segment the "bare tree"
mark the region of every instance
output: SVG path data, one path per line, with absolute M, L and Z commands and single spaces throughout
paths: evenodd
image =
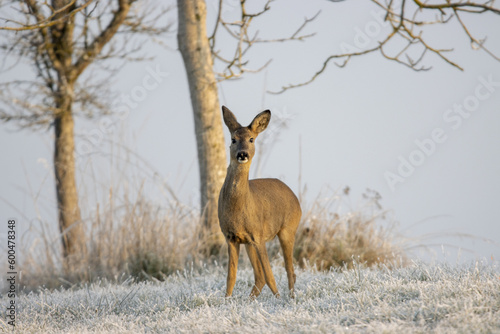
M 480 1 L 444 0 L 440 3 L 415 0 L 369 0 L 384 11 L 384 19 L 389 25 L 388 33 L 378 41 L 376 46 L 362 50 L 349 50 L 343 53 L 331 55 L 327 57 L 317 72 L 313 74 L 309 80 L 300 83 L 283 86 L 281 90 L 269 93 L 280 94 L 290 89 L 303 86 L 312 82 L 323 73 L 332 62 L 337 66 L 343 68 L 352 58 L 378 52 L 387 60 L 394 61 L 415 71 L 426 71 L 432 69 L 423 62 L 428 53 L 436 55 L 448 64 L 458 69 L 463 70 L 461 66 L 452 60 L 449 54 L 454 50 L 433 45 L 426 37 L 426 32 L 433 26 L 449 24 L 456 20 L 469 40 L 472 48 L 482 50 L 500 62 L 500 57 L 494 54 L 486 45 L 487 37 L 479 38 L 473 35 L 465 19 L 467 16 L 492 14 L 500 16 L 500 7 L 494 7 L 495 0 L 484 0 Z M 391 46 L 391 41 L 393 45 L 402 45 L 398 50 Z M 340 2 L 346 0 L 328 0 L 332 2 Z
M 219 0 L 216 20 L 213 31 L 208 36 L 206 25 L 206 4 L 204 0 L 196 0 L 188 1 L 178 0 L 178 45 L 184 61 L 190 89 L 191 101 L 194 117 L 200 177 L 201 205 L 204 230 L 209 234 L 208 243 L 205 249 L 208 254 L 216 254 L 224 241 L 224 237 L 220 231 L 217 210 L 219 193 L 225 178 L 227 164 L 221 117 L 221 112 L 217 89 L 217 81 L 235 79 L 247 72 L 257 72 L 266 67 L 270 60 L 256 69 L 252 69 L 248 65 L 247 53 L 252 46 L 260 43 L 294 41 L 300 41 L 313 35 L 301 35 L 302 29 L 318 15 L 305 20 L 303 24 L 288 37 L 273 39 L 261 39 L 257 31 L 250 32 L 251 22 L 269 11 L 272 0 L 266 2 L 262 10 L 256 13 L 249 13 L 246 8 L 246 0 L 240 0 L 234 9 L 240 14 L 239 18 L 233 20 L 223 17 L 224 0 Z M 217 49 L 217 36 L 221 33 L 226 33 L 235 40 L 234 48 L 224 53 Z
M 7 122 L 15 122 L 22 127 L 54 127 L 54 166 L 58 211 L 58 218 L 66 270 L 73 261 L 81 258 L 86 251 L 86 239 L 78 202 L 78 195 L 75 177 L 75 159 L 74 122 L 76 113 L 92 116 L 109 110 L 101 92 L 105 87 L 97 81 L 82 75 L 91 64 L 114 58 L 141 59 L 132 57 L 141 47 L 128 39 L 112 40 L 118 32 L 129 33 L 161 33 L 167 31 L 169 26 L 154 28 L 151 10 L 129 16 L 134 0 L 110 0 L 106 1 L 90 0 L 83 1 L 73 0 L 59 0 L 45 1 L 25 0 L 0 3 L 3 8 L 10 6 L 12 18 L 3 18 L 7 25 L 1 28 L 6 36 L 5 42 L 0 45 L 5 54 L 4 62 L 10 59 L 26 60 L 33 66 L 35 78 L 31 80 L 17 80 L 2 84 L 0 95 L 2 105 L 0 109 L 0 120 Z M 166 12 L 160 9 L 160 14 Z
M 206 3 L 202 0 L 194 0 L 190 1 L 178 0 L 178 45 L 183 58 L 187 74 L 194 117 L 197 146 L 200 182 L 201 205 L 204 229 L 209 235 L 206 249 L 209 254 L 215 252 L 217 248 L 223 241 L 218 222 L 217 210 L 218 196 L 225 177 L 226 163 L 225 147 L 216 80 L 213 68 L 213 63 L 206 31 Z

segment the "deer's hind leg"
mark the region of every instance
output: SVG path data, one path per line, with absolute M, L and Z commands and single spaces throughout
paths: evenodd
M 279 293 L 277 288 L 276 283 L 271 267 L 266 248 L 265 241 L 260 244 L 254 245 L 262 267 L 266 283 L 269 287 L 274 295 L 279 298 Z
M 295 239 L 295 234 L 290 234 L 283 230 L 278 233 L 278 236 L 283 253 L 285 264 L 285 268 L 287 273 L 288 283 L 289 288 L 291 297 L 294 298 L 294 285 L 296 281 L 296 276 L 294 272 L 293 261 L 293 251 Z

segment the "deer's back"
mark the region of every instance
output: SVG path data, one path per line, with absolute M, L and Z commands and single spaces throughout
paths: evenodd
M 291 220 L 300 220 L 301 212 L 299 201 L 291 189 L 283 182 L 277 179 L 271 178 L 265 179 L 255 179 L 249 181 L 250 191 L 255 205 L 255 209 L 263 213 L 264 217 L 262 219 L 269 221 L 270 220 L 280 220 L 284 218 L 285 222 Z

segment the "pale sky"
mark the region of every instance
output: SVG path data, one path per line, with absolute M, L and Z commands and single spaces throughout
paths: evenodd
M 380 25 L 376 7 L 365 2 L 291 1 L 280 0 L 272 4 L 272 10 L 265 17 L 254 22 L 263 37 L 275 38 L 292 33 L 303 21 L 321 9 L 321 14 L 304 32 L 317 35 L 306 41 L 257 45 L 249 54 L 249 67 L 258 68 L 272 57 L 270 65 L 261 73 L 245 75 L 242 80 L 220 83 L 219 88 L 220 102 L 232 110 L 242 124 L 248 124 L 258 112 L 269 108 L 273 114 L 272 123 L 286 118 L 287 127 L 270 136 L 275 139 L 266 154 L 260 172 L 261 177 L 280 177 L 297 193 L 300 164 L 302 184 L 307 186 L 306 201 L 311 202 L 319 195 L 330 197 L 348 185 L 351 189 L 352 208 L 361 202 L 361 194 L 368 188 L 381 193 L 383 207 L 391 211 L 403 234 L 424 245 L 437 245 L 438 258 L 442 258 L 440 244 L 444 244 L 447 260 L 456 261 L 457 247 L 474 251 L 462 253 L 461 259 L 500 258 L 500 176 L 500 130 L 500 63 L 482 51 L 474 50 L 456 22 L 451 22 L 448 27 L 429 30 L 424 36 L 438 48 L 455 48 L 448 56 L 465 69 L 462 73 L 429 53 L 423 64 L 434 67 L 428 72 L 417 72 L 385 59 L 378 53 L 352 59 L 344 69 L 331 64 L 324 74 L 307 86 L 276 95 L 265 94 L 265 90 L 276 90 L 285 85 L 309 79 L 328 55 L 341 52 L 341 45 L 355 46 L 362 42 L 371 48 L 385 36 L 386 28 Z M 127 64 L 110 84 L 116 92 L 137 97 L 130 115 L 110 117 L 116 126 L 112 134 L 105 134 L 91 149 L 84 144 L 99 127 L 99 121 L 76 120 L 77 143 L 84 154 L 77 154 L 80 194 L 88 194 L 80 201 L 83 207 L 92 210 L 109 182 L 133 191 L 139 188 L 111 167 L 125 168 L 114 154 L 122 144 L 147 162 L 148 168 L 142 167 L 147 179 L 153 169 L 187 205 L 198 205 L 198 176 L 194 130 L 188 86 L 180 53 L 176 51 L 175 33 L 166 40 L 171 50 L 148 45 L 147 54 L 156 57 L 152 62 Z M 2 157 L 0 185 L 0 210 L 2 222 L 14 216 L 25 229 L 39 219 L 49 224 L 56 224 L 56 205 L 52 167 L 52 129 L 35 133 L 25 130 L 19 132 L 4 124 L 0 128 L 0 152 Z M 500 56 L 500 17 L 482 15 L 467 18 L 472 32 L 479 37 L 488 36 L 487 46 Z M 20 66 L 0 79 L 5 81 L 30 72 L 29 66 Z M 217 0 L 208 0 L 209 21 L 213 19 Z M 225 52 L 232 53 L 230 42 L 221 38 L 218 45 Z M 151 200 L 161 201 L 163 197 L 151 190 Z M 446 238 L 468 233 L 476 238 Z M 225 14 L 232 15 L 234 10 L 229 0 Z M 492 239 L 497 245 L 485 243 L 484 238 Z M 34 208 L 34 197 L 39 205 L 39 212 Z M 432 239 L 424 237 L 430 234 L 440 236 Z M 103 184 L 88 184 L 93 179 Z M 430 254 L 415 254 L 428 259 Z

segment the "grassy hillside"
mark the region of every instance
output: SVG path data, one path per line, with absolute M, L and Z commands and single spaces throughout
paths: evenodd
M 247 298 L 254 280 L 251 270 L 242 268 L 238 273 L 234 296 L 229 299 L 224 298 L 225 280 L 225 267 L 217 266 L 196 271 L 186 271 L 169 276 L 162 282 L 145 281 L 137 283 L 129 281 L 117 285 L 102 281 L 71 289 L 50 291 L 41 289 L 18 297 L 17 331 L 22 332 L 66 333 L 103 332 L 133 333 L 150 332 L 236 332 L 240 333 L 336 332 L 443 333 L 500 333 L 500 269 L 494 264 L 477 263 L 465 265 L 430 265 L 415 263 L 403 268 L 391 269 L 381 266 L 366 269 L 354 263 L 353 268 L 341 271 L 319 272 L 310 269 L 298 270 L 295 300 L 288 299 L 286 292 L 286 272 L 276 263 L 273 268 L 282 298 L 274 298 L 267 287 L 259 298 L 253 301 Z M 0 300 L 4 310 L 9 300 L 4 294 Z M 9 329 L 4 317 L 0 323 L 1 331 Z

